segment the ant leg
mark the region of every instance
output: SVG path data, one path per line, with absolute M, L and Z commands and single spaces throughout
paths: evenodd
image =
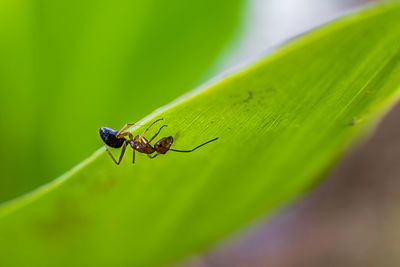
M 159 153 L 156 153 L 156 154 L 152 156 L 153 155 L 147 154 L 147 156 L 151 159 L 153 159 L 159 155 Z
M 132 123 L 128 123 L 126 124 L 125 124 L 121 130 L 117 133 L 116 137 L 122 137 L 121 134 L 125 129 L 127 127 L 133 125 L 141 125 L 139 124 Z M 126 136 L 125 134 L 124 136 Z
M 148 145 L 149 143 L 149 142 L 144 136 L 141 140 L 143 144 Z
M 146 133 L 151 127 L 152 126 L 157 122 L 163 120 L 162 118 L 160 119 L 159 119 L 153 122 L 143 133 L 139 138 L 138 140 L 142 140 L 143 137 Z
M 196 147 L 191 150 L 181 150 L 169 149 L 169 150 L 177 152 L 191 152 L 205 145 L 218 139 L 218 138 L 219 137 L 215 138 L 204 143 Z
M 118 165 L 117 161 L 116 161 L 110 151 L 109 151 L 107 146 L 105 146 L 106 148 L 107 153 L 108 153 L 114 162 L 114 163 Z
M 115 164 L 119 165 L 124 155 L 126 149 L 127 143 L 125 142 L 122 148 L 120 156 L 118 161 L 118 163 L 115 159 L 110 151 L 109 151 L 107 146 L 106 145 L 106 150 L 107 152 L 110 156 L 114 162 Z
M 133 149 L 132 163 L 133 165 L 135 162 L 135 149 Z
M 148 141 L 149 144 L 156 136 L 157 138 L 157 136 L 160 132 L 163 127 L 167 127 L 169 125 L 163 125 L 153 137 L 149 139 L 151 140 Z
M 128 142 L 124 142 L 124 145 L 123 145 L 121 153 L 117 164 L 119 165 L 124 155 L 126 149 L 127 143 Z
M 119 138 L 124 137 L 129 135 L 129 139 L 132 140 L 133 140 L 133 136 L 132 133 L 128 132 L 124 132 L 120 134 L 117 136 Z
M 169 125 L 163 125 L 153 137 L 149 140 L 148 140 L 144 137 L 143 136 L 141 140 L 143 144 L 148 145 L 160 132 L 162 128 L 167 126 Z

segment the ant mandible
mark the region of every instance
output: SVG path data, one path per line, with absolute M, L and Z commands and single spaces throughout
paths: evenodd
M 135 150 L 141 153 L 147 154 L 149 158 L 153 159 L 160 154 L 164 154 L 169 150 L 177 152 L 191 152 L 205 145 L 218 139 L 218 137 L 208 141 L 190 150 L 177 150 L 170 148 L 173 142 L 173 138 L 172 136 L 161 138 L 153 147 L 150 143 L 160 132 L 163 127 L 167 127 L 167 125 L 161 126 L 157 133 L 148 141 L 144 136 L 149 129 L 157 122 L 164 119 L 158 119 L 151 124 L 142 134 L 141 137 L 137 135 L 134 139 L 132 134 L 128 131 L 124 132 L 125 128 L 131 125 L 136 125 L 138 124 L 131 123 L 125 124 L 121 130 L 117 132 L 116 130 L 106 127 L 102 127 L 98 130 L 102 139 L 105 144 L 107 152 L 115 163 L 119 165 L 124 155 L 127 146 L 130 145 L 133 150 L 133 158 L 132 163 L 135 163 Z M 111 153 L 108 149 L 108 147 L 119 148 L 122 146 L 122 150 L 118 161 L 117 162 Z M 125 136 L 130 137 L 126 140 Z M 157 154 L 152 155 L 154 152 Z

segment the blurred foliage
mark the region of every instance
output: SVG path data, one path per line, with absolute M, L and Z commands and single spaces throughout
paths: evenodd
M 168 263 L 206 247 L 255 217 L 299 195 L 324 175 L 351 143 L 369 130 L 398 97 L 400 78 L 400 31 L 400 4 L 390 4 L 339 20 L 302 37 L 281 49 L 268 58 L 210 87 L 184 98 L 149 118 L 148 122 L 162 117 L 169 126 L 163 130 L 162 135 L 176 137 L 174 149 L 187 149 L 216 136 L 220 139 L 192 153 L 184 154 L 171 152 L 152 161 L 143 155 L 137 155 L 136 164 L 132 166 L 130 149 L 122 165 L 116 166 L 104 151 L 100 150 L 92 157 L 53 183 L 2 207 L 0 211 L 0 266 L 86 266 L 90 265 L 121 266 L 150 266 Z M 133 129 L 134 134 L 142 132 L 145 126 Z M 155 126 L 148 135 L 157 131 Z
M 98 136 L 98 127 L 103 126 L 117 128 L 128 122 L 134 122 L 150 112 L 192 88 L 204 74 L 233 33 L 239 21 L 240 0 L 219 0 L 189 1 L 121 0 L 115 1 L 97 0 L 73 1 L 29 0 L 0 0 L 0 138 L 2 145 L 0 160 L 0 202 L 27 191 L 58 176 L 88 156 L 102 144 Z

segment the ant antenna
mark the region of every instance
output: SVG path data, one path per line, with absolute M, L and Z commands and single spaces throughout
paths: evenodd
M 191 152 L 205 145 L 218 139 L 218 138 L 219 137 L 215 138 L 204 143 L 196 147 L 191 150 L 181 150 L 169 149 L 170 151 L 179 152 Z

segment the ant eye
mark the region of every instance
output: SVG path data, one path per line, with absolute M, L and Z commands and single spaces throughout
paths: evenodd
M 163 146 L 159 143 L 157 144 L 159 148 L 160 147 Z

